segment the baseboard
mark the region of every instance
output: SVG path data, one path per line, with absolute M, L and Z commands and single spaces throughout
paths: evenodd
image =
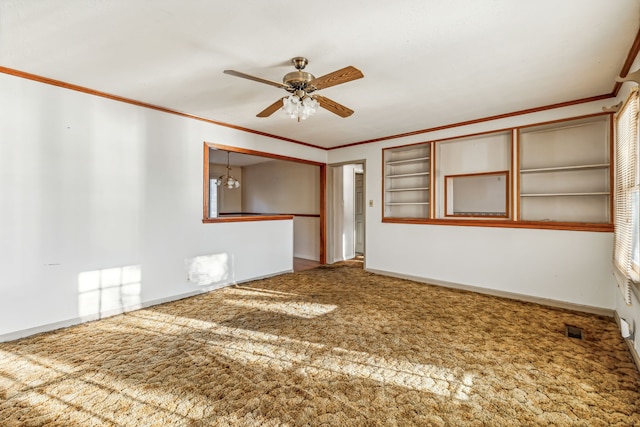
M 311 255 L 305 254 L 294 254 L 294 258 L 312 261 L 319 262 L 319 257 Z
M 594 314 L 609 317 L 614 317 L 615 310 L 591 306 L 571 303 L 550 299 L 503 291 L 485 288 L 471 285 L 467 285 L 410 275 L 402 274 L 381 270 L 366 268 L 364 270 L 377 274 L 420 282 L 449 288 L 465 290 L 483 294 L 507 298 L 520 301 L 529 302 L 556 308 L 560 308 Z
M 97 320 L 158 305 L 191 297 L 225 287 L 267 278 L 287 273 L 293 273 L 292 269 L 252 278 L 240 281 L 235 281 L 219 285 L 211 286 L 185 293 L 147 301 L 143 303 L 108 311 L 70 319 L 29 328 L 3 334 L 0 334 L 0 342 L 6 342 L 15 340 L 37 334 L 47 332 Z

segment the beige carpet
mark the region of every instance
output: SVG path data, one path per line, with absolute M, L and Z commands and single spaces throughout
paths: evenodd
M 525 425 L 585 426 L 640 425 L 640 377 L 612 319 L 550 308 L 379 276 L 343 264 L 251 282 L 187 299 L 0 345 L 0 426 L 16 426 L 502 426 Z M 586 340 L 565 337 L 565 323 L 583 328 Z

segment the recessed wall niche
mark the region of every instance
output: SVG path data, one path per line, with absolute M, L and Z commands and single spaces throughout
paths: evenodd
M 512 137 L 512 131 L 503 131 L 436 142 L 435 177 L 436 207 L 435 205 L 436 218 L 446 218 L 454 216 L 460 219 L 470 218 L 481 216 L 488 220 L 498 218 L 504 219 L 510 217 L 510 210 L 508 204 L 510 188 L 509 181 L 512 159 L 511 155 Z M 465 190 L 465 186 L 461 184 L 457 205 L 468 211 L 468 215 L 454 215 L 452 194 L 454 182 L 467 183 L 466 187 L 473 186 L 487 197 L 482 207 L 477 193 L 473 194 Z M 495 199 L 497 188 L 504 197 L 498 210 L 496 202 L 490 201 Z M 493 215 L 481 215 L 481 211 L 490 212 L 490 204 L 495 209 Z M 500 182 L 494 174 L 498 174 L 504 178 Z M 474 205 L 478 208 L 473 216 Z M 466 180 L 463 176 L 474 177 Z M 473 199 L 478 202 L 470 203 Z

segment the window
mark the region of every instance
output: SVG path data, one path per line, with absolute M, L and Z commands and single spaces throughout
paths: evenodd
M 615 165 L 615 193 L 614 216 L 615 229 L 614 270 L 627 304 L 631 304 L 631 282 L 640 283 L 639 222 L 638 217 L 640 213 L 640 163 L 638 150 L 639 122 L 638 116 L 639 108 L 638 90 L 636 86 L 632 92 L 629 98 L 618 113 L 616 118 Z

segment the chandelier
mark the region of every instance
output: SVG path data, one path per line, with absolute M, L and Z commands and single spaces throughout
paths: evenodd
M 305 120 L 314 114 L 317 110 L 319 106 L 319 102 L 309 95 L 303 90 L 296 90 L 294 93 L 287 97 L 283 98 L 283 104 L 282 111 L 290 117 L 299 120 L 297 121 Z
M 239 180 L 234 177 L 230 175 L 231 168 L 229 162 L 229 157 L 230 153 L 228 150 L 227 155 L 227 173 L 218 177 L 216 181 L 216 185 L 220 187 L 224 187 L 228 189 L 232 189 L 239 188 L 240 184 Z

